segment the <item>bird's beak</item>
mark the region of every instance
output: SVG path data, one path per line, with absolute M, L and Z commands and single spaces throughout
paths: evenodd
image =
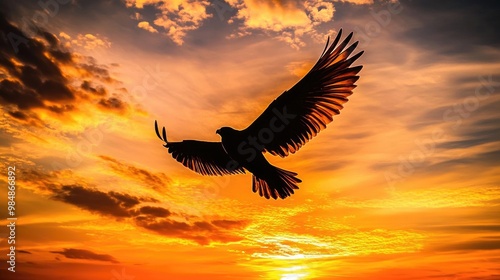
M 219 128 L 216 132 L 216 134 L 220 134 L 220 130 Z

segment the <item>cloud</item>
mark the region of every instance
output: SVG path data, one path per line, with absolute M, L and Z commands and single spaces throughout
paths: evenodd
M 323 22 L 327 22 L 332 21 L 335 10 L 333 3 L 325 1 L 317 0 L 315 1 L 310 1 L 305 3 L 306 10 L 309 14 L 309 16 L 316 26 L 317 25 Z
M 59 35 L 59 37 L 65 40 L 70 40 L 71 38 L 72 37 L 64 32 L 60 32 Z
M 137 181 L 143 184 L 148 186 L 152 186 L 155 190 L 159 191 L 163 191 L 167 185 L 171 183 L 171 181 L 165 174 L 161 173 L 154 174 L 148 170 L 131 165 L 120 161 L 111 157 L 102 155 L 98 157 L 105 162 L 115 173 Z
M 112 191 L 106 192 L 80 186 L 62 186 L 61 188 L 53 189 L 54 194 L 52 198 L 68 203 L 72 204 L 81 208 L 100 215 L 114 217 L 119 219 L 130 218 L 139 226 L 163 235 L 194 241 L 202 245 L 206 245 L 212 242 L 229 242 L 241 240 L 243 238 L 230 232 L 235 229 L 241 229 L 247 225 L 247 222 L 235 220 L 221 220 L 205 221 L 193 218 L 193 222 L 178 220 L 179 213 L 175 215 L 176 219 L 168 209 L 162 207 L 146 205 L 147 206 L 139 206 L 143 202 L 159 202 L 151 198 L 141 198 L 122 193 Z
M 91 251 L 83 249 L 65 248 L 64 247 L 63 251 L 50 251 L 51 253 L 58 254 L 65 256 L 67 258 L 72 259 L 76 259 L 93 260 L 107 262 L 115 263 L 119 263 L 113 256 L 106 254 L 101 254 L 95 253 Z
M 491 186 L 475 186 L 473 187 L 434 188 L 411 190 L 401 191 L 394 193 L 391 197 L 379 199 L 360 200 L 338 199 L 335 204 L 347 207 L 358 208 L 378 208 L 382 209 L 397 208 L 419 208 L 423 209 L 430 208 L 456 208 L 469 207 L 492 206 L 497 205 L 496 199 L 500 196 L 500 191 L 497 187 Z
M 96 95 L 103 96 L 107 94 L 106 89 L 102 86 L 96 85 L 98 86 L 93 86 L 91 82 L 86 80 L 84 80 L 81 85 L 80 88 L 92 94 Z
M 483 238 L 479 240 L 472 240 L 468 241 L 449 244 L 442 246 L 436 248 L 436 250 L 441 251 L 472 251 L 495 250 L 500 250 L 500 237 L 494 237 L 490 238 Z
M 0 22 L 1 29 L 10 34 L 15 34 L 19 37 L 10 37 L 9 44 L 0 44 L 1 55 L 0 62 L 0 69 L 4 69 L 4 76 L 0 82 L 0 103 L 7 114 L 2 117 L 24 123 L 39 126 L 45 125 L 52 122 L 63 122 L 72 118 L 72 116 L 83 115 L 90 117 L 90 110 L 95 109 L 120 115 L 133 109 L 123 100 L 123 96 L 109 96 L 105 87 L 110 87 L 118 82 L 111 77 L 106 66 L 97 64 L 94 58 L 83 56 L 68 50 L 54 34 L 41 30 L 32 37 L 28 37 L 18 28 L 1 17 Z M 88 46 L 108 44 L 94 36 L 84 36 Z M 66 38 L 70 35 L 61 33 L 61 38 Z M 94 81 L 91 86 L 90 80 Z
M 32 254 L 32 253 L 26 250 L 17 250 L 18 253 L 27 254 Z
M 454 233 L 458 232 L 465 233 L 489 232 L 495 233 L 500 231 L 500 225 L 494 224 L 484 224 L 482 225 L 458 225 L 434 226 L 422 227 L 422 229 L 430 230 L 435 231 L 451 232 Z
M 150 201 L 153 199 L 146 199 L 112 191 L 108 192 L 103 192 L 98 190 L 77 185 L 70 185 L 66 186 L 62 186 L 61 188 L 53 189 L 53 199 L 72 204 L 88 211 L 99 214 L 112 216 L 117 218 L 130 217 L 134 215 L 132 209 L 140 203 L 146 201 Z
M 238 34 L 248 35 L 258 31 L 264 32 L 282 41 L 289 43 L 292 47 L 297 49 L 306 45 L 303 36 L 308 35 L 314 39 L 323 42 L 327 35 L 332 35 L 334 30 L 329 30 L 322 34 L 317 27 L 321 24 L 332 20 L 335 12 L 335 8 L 333 3 L 319 0 L 297 1 L 274 1 L 252 0 L 241 0 L 230 3 L 237 11 L 237 14 L 228 21 L 238 25 L 238 32 L 231 35 L 230 37 L 238 37 Z
M 224 229 L 238 228 L 246 224 L 241 221 L 227 220 L 214 220 L 210 222 L 217 227 L 226 228 Z
M 471 168 L 479 162 L 484 165 L 492 168 L 497 166 L 500 155 L 500 149 L 495 150 L 475 153 L 467 156 L 454 156 L 450 158 L 440 160 L 437 162 L 430 165 L 429 168 L 424 171 L 430 174 L 443 174 L 444 171 L 451 172 L 458 169 L 456 168 L 463 168 L 467 167 Z M 477 172 L 485 171 L 489 171 L 489 169 L 478 170 Z
M 168 236 L 191 240 L 201 245 L 207 245 L 213 242 L 221 242 L 223 243 L 239 241 L 243 239 L 242 236 L 234 234 L 232 231 L 242 229 L 247 225 L 247 221 L 231 221 L 227 220 L 223 221 L 218 220 L 210 221 L 195 221 L 191 223 L 169 219 L 159 218 L 161 219 L 139 216 L 135 218 L 138 225 L 147 229 L 163 235 Z
M 154 27 L 149 24 L 149 22 L 145 21 L 143 21 L 138 23 L 138 27 L 148 31 L 152 33 L 158 33 L 158 30 L 154 28 Z
M 49 188 L 52 193 L 52 198 L 56 200 L 71 204 L 83 209 L 99 215 L 115 218 L 123 222 L 131 222 L 142 228 L 167 236 L 183 239 L 190 240 L 202 245 L 206 245 L 212 242 L 230 242 L 242 240 L 242 237 L 233 233 L 233 230 L 239 230 L 244 228 L 249 222 L 242 220 L 212 219 L 206 218 L 202 219 L 181 213 L 174 213 L 164 207 L 151 205 L 151 203 L 159 203 L 159 201 L 153 198 L 132 196 L 128 194 L 112 191 L 105 192 L 97 189 L 78 185 L 66 185 L 62 186 L 50 185 Z
M 366 5 L 373 4 L 376 2 L 373 0 L 335 0 L 335 2 L 340 2 L 353 4 L 358 5 Z M 393 2 L 398 2 L 398 0 L 388 0 L 386 1 Z
M 186 240 L 204 245 L 214 242 L 232 242 L 244 238 L 238 233 L 248 225 L 248 219 L 225 218 L 218 215 L 195 215 L 179 201 L 161 201 L 163 196 L 151 197 L 146 189 L 145 195 L 133 195 L 120 190 L 103 190 L 103 187 L 96 187 L 94 182 L 88 183 L 87 179 L 80 177 L 76 171 L 69 169 L 58 170 L 48 172 L 41 166 L 42 162 L 38 161 L 23 164 L 6 156 L 0 156 L 1 162 L 9 162 L 19 167 L 23 175 L 21 181 L 25 188 L 41 194 L 46 197 L 72 205 L 96 215 L 113 219 L 121 223 L 126 223 L 157 234 L 175 238 L 181 241 Z M 121 177 L 126 181 L 135 180 L 140 183 L 136 187 L 140 188 L 154 184 L 164 189 L 169 187 L 170 181 L 163 173 L 154 174 L 125 162 L 121 162 L 111 157 L 102 156 L 98 157 L 114 172 L 111 177 Z
M 111 48 L 111 42 L 106 38 L 98 34 L 89 34 L 91 33 L 83 34 L 78 34 L 73 38 L 69 35 L 63 32 L 62 31 L 59 35 L 60 39 L 61 37 L 62 42 L 65 47 L 79 47 L 83 48 L 87 50 L 94 50 L 100 48 Z
M 115 96 L 107 98 L 103 98 L 99 100 L 98 105 L 103 108 L 110 111 L 125 112 L 128 108 L 127 104 Z
M 205 0 L 199 1 L 182 1 L 178 0 L 172 1 L 148 0 L 127 0 L 126 3 L 127 7 L 143 10 L 145 6 L 153 6 L 157 12 L 156 17 L 153 22 L 157 26 L 163 29 L 163 33 L 178 45 L 182 45 L 187 32 L 198 29 L 202 24 L 205 19 L 212 17 L 212 15 L 207 12 L 207 8 L 210 4 L 210 2 Z M 142 21 L 137 25 L 141 28 L 149 31 L 155 33 L 156 28 L 150 26 L 148 22 Z
M 154 8 L 155 12 L 154 19 L 146 21 L 139 17 L 133 16 L 139 21 L 138 27 L 153 33 L 163 33 L 179 46 L 183 44 L 188 32 L 196 30 L 216 14 L 221 20 L 226 21 L 233 27 L 233 32 L 227 37 L 232 38 L 250 35 L 255 32 L 263 32 L 280 40 L 288 43 L 295 48 L 305 46 L 304 36 L 307 35 L 316 40 L 324 42 L 326 36 L 333 34 L 333 29 L 321 33 L 319 26 L 324 23 L 332 22 L 335 11 L 333 2 L 320 0 L 297 1 L 293 0 L 281 1 L 249 0 L 230 0 L 226 1 L 220 0 L 211 3 L 207 1 L 193 1 L 127 0 L 125 6 L 137 10 L 143 10 L 146 6 Z M 153 21 L 154 27 L 149 23 Z
M 495 97 L 491 97 L 490 100 L 486 100 L 478 104 L 478 109 L 475 111 L 467 112 L 469 118 L 462 118 L 460 121 L 460 129 L 455 130 L 449 140 L 437 144 L 436 147 L 443 150 L 454 149 L 463 149 L 500 142 L 500 128 L 497 126 L 500 121 L 500 114 L 498 114 L 497 109 L 500 105 L 500 101 L 499 97 L 495 102 Z M 447 108 L 441 108 L 442 112 L 448 112 L 452 108 L 451 106 Z
M 325 43 L 327 36 L 332 36 L 337 32 L 331 27 L 336 10 L 336 2 L 344 2 L 350 5 L 361 5 L 374 4 L 373 0 L 354 0 L 344 1 L 310 0 L 303 1 L 293 0 L 278 1 L 250 0 L 184 1 L 138 0 L 127 0 L 125 5 L 135 13 L 130 17 L 138 21 L 138 27 L 147 30 L 152 33 L 159 33 L 165 35 L 178 45 L 183 45 L 188 33 L 214 24 L 210 19 L 214 17 L 227 24 L 228 28 L 221 29 L 224 31 L 231 30 L 226 38 L 236 38 L 256 34 L 265 34 L 272 38 L 285 42 L 295 49 L 303 48 L 311 39 L 316 43 Z M 150 8 L 154 11 L 154 16 L 148 16 Z M 386 1 L 374 1 L 377 2 L 386 3 Z
M 171 212 L 170 211 L 166 209 L 161 207 L 147 206 L 142 206 L 137 212 L 138 215 L 142 215 L 140 214 L 146 215 L 150 215 L 156 217 L 165 217 L 170 216 Z

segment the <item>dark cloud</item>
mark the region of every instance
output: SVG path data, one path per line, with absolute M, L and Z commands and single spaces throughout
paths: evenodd
M 13 117 L 17 119 L 23 120 L 27 120 L 28 118 L 28 116 L 24 113 L 20 111 L 9 111 L 8 114 Z
M 105 81 L 110 81 L 112 80 L 109 74 L 109 72 L 106 66 L 100 65 L 98 65 L 96 60 L 92 57 L 88 57 L 85 59 L 87 59 L 89 63 L 83 63 L 78 66 L 82 68 L 82 69 L 87 71 L 87 72 L 91 77 L 98 78 Z
M 104 87 L 100 86 L 95 86 L 97 87 L 92 86 L 91 82 L 86 80 L 84 80 L 81 85 L 81 88 L 93 94 L 101 96 L 106 95 L 106 91 Z
M 67 51 L 65 51 L 54 49 L 56 50 L 51 50 L 49 51 L 50 55 L 56 59 L 58 61 L 65 64 L 71 63 L 73 57 L 71 53 Z
M 68 104 L 64 105 L 60 105 L 60 106 L 55 105 L 47 106 L 47 109 L 55 113 L 59 114 L 63 114 L 63 113 L 71 111 L 75 109 L 75 106 L 72 104 Z
M 469 232 L 473 233 L 478 232 L 500 232 L 500 225 L 492 224 L 487 224 L 483 225 L 458 225 L 442 226 L 438 226 L 422 227 L 422 229 L 435 231 L 452 232 Z
M 136 219 L 136 223 L 140 226 L 166 236 L 174 237 L 191 240 L 201 245 L 206 245 L 212 242 L 222 242 L 224 243 L 238 241 L 243 239 L 242 237 L 231 233 L 231 230 L 244 228 L 246 226 L 246 222 L 242 221 L 237 221 L 219 220 L 210 222 L 204 221 L 198 221 L 191 224 L 186 222 L 178 221 L 170 219 L 158 219 L 146 218 L 142 216 L 138 216 Z
M 70 204 L 95 214 L 134 224 L 141 228 L 163 235 L 192 241 L 204 245 L 214 242 L 230 242 L 243 239 L 236 232 L 248 225 L 248 220 L 215 219 L 198 217 L 173 211 L 160 205 L 160 201 L 151 197 L 141 197 L 115 191 L 103 191 L 96 188 L 87 186 L 82 183 L 71 185 L 61 185 L 57 182 L 60 177 L 74 177 L 72 170 L 59 170 L 47 172 L 27 166 L 21 169 L 23 181 L 38 182 L 38 188 L 49 195 L 52 199 Z M 132 178 L 143 180 L 150 177 L 154 179 L 154 174 L 146 173 L 142 170 L 109 157 L 101 156 L 102 159 L 125 169 L 120 171 Z M 155 178 L 165 183 L 162 173 Z M 75 177 L 75 182 L 80 181 Z
M 484 238 L 479 240 L 473 240 L 469 241 L 450 244 L 445 245 L 437 248 L 438 251 L 471 251 L 494 250 L 500 250 L 500 237 L 495 238 L 487 239 Z
M 112 98 L 102 99 L 97 103 L 104 108 L 109 110 L 113 110 L 122 111 L 126 109 L 126 106 L 124 102 L 119 99 L 115 97 L 110 97 Z
M 246 224 L 246 222 L 245 221 L 231 220 L 213 220 L 211 223 L 216 226 L 219 227 L 227 229 L 238 228 L 244 227 Z
M 48 32 L 44 31 L 41 32 L 41 33 L 43 37 L 49 44 L 51 48 L 57 48 L 59 43 L 59 39 L 54 35 Z
M 16 250 L 16 252 L 24 254 L 33 254 L 31 252 L 24 250 Z
M 116 82 L 110 75 L 106 66 L 98 64 L 94 58 L 82 56 L 71 52 L 64 47 L 56 36 L 48 31 L 37 29 L 29 36 L 13 24 L 9 22 L 0 13 L 0 26 L 4 40 L 0 42 L 0 67 L 5 69 L 0 82 L 0 103 L 14 120 L 26 121 L 31 118 L 39 119 L 32 109 L 39 108 L 44 109 L 62 116 L 75 110 L 79 102 L 89 102 L 102 110 L 118 113 L 122 113 L 130 108 L 128 104 L 122 100 L 120 96 L 109 96 L 103 85 L 90 85 L 88 81 L 91 80 L 110 85 Z M 63 76 L 61 65 L 65 65 L 78 69 L 82 76 L 77 76 L 68 71 Z M 81 84 L 81 87 L 75 87 L 74 84 Z
M 477 138 L 475 139 L 470 139 L 454 141 L 451 141 L 440 144 L 437 145 L 437 147 L 445 149 L 458 149 L 467 148 L 480 145 L 486 143 L 490 142 L 491 140 L 487 138 Z M 497 130 L 500 132 L 500 129 Z
M 47 188 L 53 192 L 52 198 L 77 206 L 82 209 L 101 215 L 116 218 L 122 220 L 129 219 L 139 226 L 146 229 L 163 235 L 168 236 L 191 240 L 199 244 L 204 245 L 214 242 L 228 242 L 241 240 L 241 238 L 230 231 L 243 228 L 247 225 L 247 221 L 217 219 L 219 220 L 200 220 L 195 217 L 191 217 L 192 221 L 188 221 L 183 218 L 179 221 L 179 217 L 186 215 L 174 214 L 169 210 L 163 207 L 158 206 L 144 205 L 144 203 L 157 203 L 157 200 L 150 198 L 143 198 L 113 191 L 105 192 L 99 190 L 78 185 L 69 185 L 58 187 L 51 185 Z
M 56 81 L 50 80 L 48 80 L 44 82 L 43 83 L 38 90 L 39 94 L 45 99 L 49 101 L 62 101 L 75 99 L 75 96 L 65 84 Z
M 53 189 L 54 194 L 53 197 L 54 199 L 72 204 L 89 211 L 103 215 L 107 215 L 119 218 L 128 217 L 132 216 L 131 211 L 133 207 L 144 201 L 149 201 L 146 199 L 137 197 L 112 191 L 108 192 L 103 192 L 96 189 L 92 189 L 77 185 L 71 185 L 67 186 L 63 186 L 58 189 Z
M 63 251 L 49 251 L 52 253 L 56 254 L 60 254 L 70 259 L 79 259 L 92 260 L 108 262 L 117 263 L 119 262 L 112 256 L 107 254 L 101 254 L 95 253 L 91 251 L 82 249 L 64 248 Z
M 26 88 L 22 85 L 16 81 L 11 81 L 6 79 L 1 81 L 0 82 L 0 103 L 12 105 L 16 105 L 19 110 L 23 110 L 35 108 L 39 107 L 43 107 L 44 105 L 39 94 L 32 90 Z
M 166 209 L 161 207 L 147 206 L 142 206 L 137 212 L 138 214 L 149 215 L 157 217 L 165 217 L 170 216 L 171 212 L 170 211 Z

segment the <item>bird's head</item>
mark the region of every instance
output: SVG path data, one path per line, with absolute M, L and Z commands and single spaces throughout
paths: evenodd
M 218 134 L 222 137 L 223 137 L 229 134 L 234 131 L 234 129 L 229 127 L 223 127 L 219 129 L 216 132 L 216 134 Z

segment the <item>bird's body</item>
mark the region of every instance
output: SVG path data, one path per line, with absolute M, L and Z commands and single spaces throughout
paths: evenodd
M 244 131 L 240 131 L 229 127 L 224 127 L 216 131 L 221 137 L 221 142 L 225 152 L 229 155 L 234 165 L 242 167 L 253 174 L 252 187 L 254 191 L 258 191 L 260 195 L 267 198 L 276 196 L 285 197 L 293 193 L 293 189 L 298 189 L 297 183 L 302 181 L 294 176 L 298 175 L 292 172 L 283 170 L 270 164 L 264 156 L 256 139 L 252 142 L 253 137 Z M 244 146 L 248 143 L 247 147 Z
M 252 183 L 253 191 L 266 198 L 285 198 L 293 194 L 301 180 L 296 177 L 296 173 L 278 168 L 270 164 L 264 156 L 264 152 L 283 157 L 295 152 L 327 125 L 333 119 L 333 115 L 339 114 L 348 97 L 356 86 L 354 84 L 359 77 L 355 75 L 361 70 L 362 66 L 350 67 L 353 62 L 361 56 L 362 52 L 350 57 L 358 42 L 346 47 L 352 36 L 352 33 L 341 43 L 337 47 L 342 31 L 340 31 L 334 42 L 328 48 L 328 42 L 319 60 L 307 75 L 289 90 L 284 92 L 268 106 L 266 110 L 246 129 L 238 130 L 228 127 L 223 127 L 216 131 L 221 137 L 221 142 L 210 142 L 190 140 L 185 140 L 181 142 L 168 142 L 164 127 L 161 136 L 156 121 L 155 126 L 157 136 L 165 142 L 165 146 L 175 159 L 194 171 L 204 175 L 222 175 L 244 173 L 248 171 L 253 174 Z

